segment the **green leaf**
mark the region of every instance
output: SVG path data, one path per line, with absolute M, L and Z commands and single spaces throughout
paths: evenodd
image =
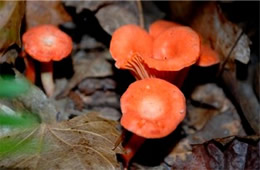
M 0 50 L 0 57 L 2 56 L 4 52 L 8 49 L 8 47 L 14 44 L 21 45 L 20 36 L 20 30 L 23 16 L 24 16 L 25 9 L 25 5 L 24 1 L 0 1 Z
M 22 93 L 26 92 L 29 88 L 30 86 L 28 81 L 24 78 L 13 78 L 9 76 L 4 76 L 6 77 L 0 77 L 0 97 L 14 97 L 18 96 Z
M 32 115 L 28 113 L 29 114 L 23 114 L 23 116 L 17 115 L 9 115 L 5 113 L 1 113 L 0 111 L 0 127 L 2 126 L 15 127 L 13 128 L 21 127 L 25 128 L 29 127 L 33 127 L 36 124 L 38 124 L 38 121 L 35 116 Z

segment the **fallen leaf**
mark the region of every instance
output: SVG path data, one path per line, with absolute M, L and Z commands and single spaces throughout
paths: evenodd
M 223 112 L 217 114 L 211 117 L 201 130 L 200 130 L 193 134 L 188 137 L 190 142 L 190 144 L 196 144 L 204 142 L 211 139 L 217 138 L 221 138 L 233 135 L 245 135 L 245 133 L 242 126 L 240 118 L 236 110 L 230 101 L 230 108 L 227 110 Z M 196 114 L 194 113 L 189 113 L 192 114 Z
M 195 88 L 195 89 L 192 93 L 191 98 L 192 100 L 200 103 L 201 104 L 207 105 L 210 107 L 214 108 L 223 112 L 223 111 L 227 110 L 230 104 L 229 100 L 226 97 L 222 89 L 215 84 L 213 83 L 209 83 L 207 84 L 201 85 Z
M 9 152 L 5 153 L 0 153 L 0 168 L 6 168 L 31 169 L 119 169 L 119 165 L 116 159 L 116 153 L 122 153 L 122 147 L 120 146 L 113 150 L 115 142 L 119 135 L 119 133 L 116 129 L 117 122 L 113 121 L 110 121 L 97 117 L 94 113 L 86 115 L 82 115 L 70 120 L 55 124 L 42 124 L 32 129 L 29 129 L 11 134 L 0 139 L 5 140 L 10 139 L 15 142 Z M 15 148 L 21 146 L 19 145 L 31 146 L 26 148 L 30 150 L 20 149 L 22 150 L 15 150 Z
M 117 1 L 119 2 L 115 3 L 105 6 L 99 10 L 96 14 L 96 16 L 100 24 L 105 31 L 111 35 L 112 35 L 114 31 L 118 28 L 123 25 L 130 24 L 134 24 L 138 25 L 140 23 L 139 21 L 139 17 L 138 13 L 139 13 L 137 5 L 137 1 Z
M 188 105 L 187 108 L 188 106 L 187 110 L 191 113 L 189 114 L 187 114 L 187 119 L 190 121 L 187 121 L 187 125 L 191 127 L 192 127 L 192 132 L 194 131 L 193 127 L 196 130 L 201 130 L 207 123 L 211 118 L 219 113 L 220 112 L 215 109 L 203 108 L 199 107 L 195 107 L 192 105 Z M 188 129 L 186 133 L 190 134 L 192 134 L 188 132 Z
M 111 90 L 115 90 L 116 86 L 116 82 L 112 79 L 108 78 L 100 79 L 92 78 L 88 78 L 84 80 L 78 85 L 78 88 L 80 92 L 85 94 L 86 95 L 91 94 L 96 91 L 99 90 L 104 90 L 102 91 Z
M 87 50 L 99 49 L 103 49 L 105 48 L 104 44 L 103 44 L 100 42 L 99 42 L 95 39 L 94 38 L 87 35 L 83 35 L 81 40 L 79 44 L 78 43 L 78 48 L 82 50 L 82 49 Z
M 70 16 L 65 10 L 61 2 L 62 1 L 27 1 L 26 4 L 26 22 L 27 28 L 31 28 L 31 27 L 43 24 L 48 24 L 57 25 L 61 24 L 65 22 L 71 21 L 71 17 Z
M 172 169 L 202 169 L 200 170 L 214 169 L 259 169 L 260 165 L 259 161 L 260 157 L 259 153 L 260 145 L 259 136 L 254 136 L 252 137 L 247 137 L 243 138 L 239 137 L 231 137 L 220 139 L 211 140 L 202 144 L 192 145 L 192 153 L 186 156 L 184 160 L 180 159 L 176 159 L 176 161 L 172 162 Z
M 121 117 L 121 113 L 117 110 L 115 108 L 109 107 L 95 107 L 91 110 L 97 111 L 98 115 L 103 118 L 111 120 L 119 121 L 119 120 Z
M 97 91 L 92 94 L 93 95 L 87 96 L 81 95 L 81 97 L 86 107 L 92 107 L 97 106 L 95 107 L 101 106 L 105 106 L 109 107 L 120 108 L 119 95 L 114 92 L 110 91 L 102 92 L 104 91 Z
M 11 45 L 16 44 L 21 47 L 20 32 L 21 24 L 24 14 L 25 5 L 24 1 L 0 1 L 0 19 L 1 17 L 0 24 L 0 58 L 3 54 Z

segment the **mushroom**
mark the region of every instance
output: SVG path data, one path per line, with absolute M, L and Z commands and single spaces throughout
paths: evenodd
M 174 85 L 164 80 L 156 78 L 148 78 L 136 81 L 130 85 L 126 91 L 122 96 L 120 100 L 122 113 L 121 124 L 124 128 L 133 133 L 133 135 L 125 146 L 126 153 L 122 155 L 124 162 L 127 166 L 134 155 L 138 149 L 147 138 L 151 139 L 164 137 L 168 135 L 175 130 L 178 125 L 184 118 L 186 113 L 186 109 L 185 98 L 181 91 Z
M 41 78 L 43 87 L 45 91 L 48 96 L 52 96 L 54 91 L 55 86 L 53 80 L 53 65 L 52 61 L 59 61 L 69 55 L 72 50 L 72 40 L 67 34 L 63 32 L 55 26 L 51 25 L 41 25 L 29 29 L 25 34 L 24 32 L 22 39 L 24 46 L 25 51 L 33 58 L 41 62 Z
M 152 39 L 151 37 L 145 30 L 138 26 L 130 24 L 131 25 L 126 25 L 121 27 L 114 32 L 110 44 L 110 52 L 115 61 L 116 61 L 115 66 L 119 69 L 129 69 L 136 79 L 141 79 L 149 77 L 149 73 L 147 71 L 147 67 L 143 62 L 143 58 L 151 57 L 152 55 Z
M 153 41 L 152 37 L 144 30 L 138 26 L 132 25 L 125 25 L 116 30 L 113 35 L 110 45 L 110 51 L 112 56 L 116 61 L 116 68 L 129 69 L 137 79 L 141 79 L 155 77 L 164 79 L 170 81 L 174 81 L 174 76 L 176 72 L 197 62 L 200 52 L 200 43 L 199 36 L 193 30 L 188 27 L 180 26 L 176 27 L 172 27 L 168 29 L 161 34 Z
M 201 53 L 199 58 L 196 64 L 199 66 L 204 67 L 210 66 L 215 64 L 219 63 L 219 58 L 217 53 L 206 43 L 201 35 L 200 36 L 199 34 L 202 45 L 201 43 Z M 155 39 L 161 34 L 168 29 L 172 27 L 180 26 L 182 25 L 174 22 L 163 20 L 157 20 L 150 25 L 149 30 L 149 34 Z
M 200 53 L 200 40 L 198 34 L 189 27 L 183 26 L 174 26 L 169 28 L 161 33 L 155 40 L 154 38 L 153 47 L 153 57 L 149 58 L 144 58 L 144 62 L 148 65 L 148 67 L 153 69 L 152 71 L 155 77 L 161 78 L 172 82 L 180 87 L 182 82 L 176 80 L 176 76 L 180 74 L 186 74 L 190 66 L 196 63 L 199 57 Z

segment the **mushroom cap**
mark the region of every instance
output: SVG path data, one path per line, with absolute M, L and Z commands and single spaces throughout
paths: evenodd
M 161 33 L 165 31 L 169 28 L 176 26 L 181 26 L 181 25 L 177 23 L 164 20 L 158 20 L 154 22 L 150 25 L 149 29 L 149 33 L 154 39 L 158 37 Z
M 185 98 L 181 91 L 177 87 L 170 83 L 164 80 L 156 78 L 146 78 L 148 79 L 139 80 L 131 84 L 126 91 L 122 96 L 120 100 L 121 104 L 121 109 L 123 114 L 121 120 L 121 125 L 126 129 L 140 136 L 147 138 L 160 138 L 166 136 L 176 129 L 177 125 L 184 119 L 186 112 L 186 107 Z
M 112 56 L 116 62 L 115 64 L 117 68 L 126 68 L 126 66 L 131 59 L 137 55 L 141 56 L 142 57 L 151 57 L 152 55 L 152 39 L 150 35 L 143 29 L 136 25 L 128 24 L 130 25 L 125 25 L 117 29 L 113 34 L 112 39 L 110 43 L 110 52 Z
M 185 26 L 180 26 L 176 27 L 171 27 L 165 31 L 154 40 L 153 47 L 153 58 L 147 58 L 149 57 L 144 58 L 144 62 L 151 68 L 155 68 L 156 70 L 163 71 L 178 71 L 186 67 L 188 67 L 195 63 L 199 57 L 200 53 L 200 39 L 197 33 L 190 28 Z
M 51 25 L 41 25 L 29 29 L 25 34 L 24 32 L 22 39 L 24 46 L 26 52 L 32 57 L 37 60 L 41 62 L 48 62 L 52 60 L 57 61 L 58 61 L 64 58 L 69 55 L 72 50 L 72 39 L 65 33 L 61 31 L 58 27 Z
M 202 67 L 206 67 L 214 65 L 219 63 L 220 61 L 220 60 L 217 53 L 207 44 L 202 44 L 201 47 L 201 53 L 199 58 L 196 64 Z

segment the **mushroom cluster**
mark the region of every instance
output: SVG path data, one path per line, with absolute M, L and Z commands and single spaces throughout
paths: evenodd
M 116 61 L 115 66 L 119 69 L 128 69 L 138 81 L 131 84 L 122 96 L 120 101 L 122 113 L 121 124 L 125 129 L 133 133 L 133 135 L 124 147 L 126 151 L 122 156 L 125 166 L 127 167 L 133 156 L 147 138 L 162 138 L 174 131 L 184 118 L 186 113 L 186 105 L 184 96 L 178 87 L 181 87 L 191 65 L 196 64 L 200 66 L 209 66 L 219 63 L 218 54 L 207 44 L 203 41 L 201 36 L 189 27 L 181 25 L 177 23 L 162 20 L 158 20 L 151 25 L 148 32 L 140 27 L 135 25 L 126 25 L 121 27 L 114 32 L 110 45 L 110 52 L 114 60 Z
M 188 72 L 190 66 L 194 64 L 201 66 L 210 66 L 218 63 L 219 61 L 217 53 L 212 49 L 210 48 L 209 44 L 204 43 L 201 36 L 189 27 L 172 22 L 161 20 L 155 22 L 150 26 L 149 33 L 140 27 L 135 25 L 126 25 L 121 27 L 114 32 L 110 45 L 110 52 L 115 61 L 116 61 L 115 66 L 120 69 L 129 69 L 134 76 L 138 80 L 145 78 L 157 77 L 171 82 L 180 87 L 181 86 L 185 76 Z

